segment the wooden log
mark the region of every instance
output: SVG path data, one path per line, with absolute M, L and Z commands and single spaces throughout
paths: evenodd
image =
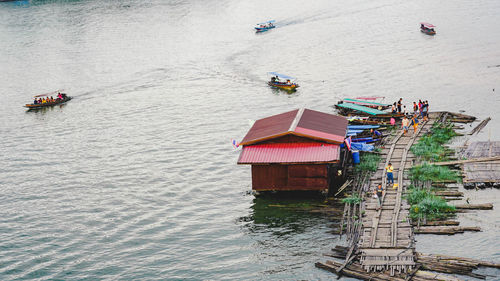
M 469 134 L 469 135 L 473 135 L 475 133 L 479 133 L 480 130 L 486 126 L 491 119 L 491 117 L 489 117 L 487 118 L 480 122 L 481 123 L 477 125 Z
M 500 160 L 500 156 L 494 156 L 490 157 L 485 157 L 470 159 L 463 160 L 459 160 L 440 162 L 434 162 L 431 164 L 438 166 L 456 165 L 460 164 L 478 162 L 483 162 L 496 161 Z
M 459 281 L 463 280 L 453 276 L 446 276 L 442 274 L 426 271 L 418 270 L 415 275 L 415 277 L 419 278 L 423 278 L 425 280 L 430 280 L 449 281 Z
M 472 264 L 476 264 L 479 266 L 496 268 L 500 268 L 500 263 L 496 263 L 479 260 L 475 259 L 460 257 L 444 255 L 430 254 L 421 253 L 417 252 L 416 255 L 417 256 L 417 260 L 424 258 L 432 258 L 436 260 L 445 261 L 451 261 L 464 262 Z
M 462 233 L 466 231 L 472 231 L 476 232 L 481 231 L 480 227 L 470 227 L 450 226 L 423 226 L 415 229 L 414 233 L 421 234 L 434 234 L 449 235 L 453 234 Z
M 459 209 L 465 210 L 463 209 L 472 210 L 489 210 L 493 209 L 493 204 L 491 203 L 485 203 L 483 204 L 465 204 L 455 205 L 455 208 L 461 210 Z
M 447 190 L 443 190 L 445 191 L 435 191 L 434 194 L 438 196 L 458 197 L 462 197 L 463 196 L 463 192 Z
M 446 200 L 449 201 L 458 200 L 462 200 L 462 198 L 458 197 L 442 197 Z
M 385 279 L 381 279 L 373 278 L 368 274 L 370 273 L 360 272 L 354 271 L 349 269 L 345 269 L 343 272 L 344 275 L 351 277 L 357 278 L 363 280 L 373 280 L 382 281 Z M 318 268 L 320 268 L 331 272 L 336 274 L 340 277 L 341 275 L 337 270 L 335 266 L 330 264 L 318 262 L 316 262 L 315 265 Z
M 433 182 L 434 183 L 440 184 L 453 183 L 457 183 L 457 180 L 438 180 Z
M 363 280 L 374 280 L 381 281 L 385 280 L 394 281 L 404 281 L 404 278 L 399 277 L 391 276 L 386 272 L 367 272 L 363 269 L 359 263 L 355 263 L 347 267 L 341 272 L 337 270 L 341 265 L 340 263 L 333 261 L 328 261 L 324 263 L 319 262 L 315 263 L 316 267 L 324 269 L 334 273 L 339 276 L 343 275 L 356 278 Z
M 457 221 L 445 220 L 441 220 L 443 221 L 428 221 L 424 224 L 420 224 L 423 226 L 458 226 L 459 224 L 459 222 Z M 417 223 L 416 222 L 412 222 L 412 225 L 417 225 Z
M 474 121 L 474 120 L 462 118 L 452 118 L 448 120 L 455 123 L 470 123 Z
M 478 264 L 466 261 L 456 260 L 446 260 L 437 258 L 434 256 L 422 256 L 422 254 L 417 254 L 417 261 L 421 264 L 423 269 L 435 271 L 444 273 L 465 275 L 481 279 L 485 279 L 486 276 L 472 272 L 478 268 Z

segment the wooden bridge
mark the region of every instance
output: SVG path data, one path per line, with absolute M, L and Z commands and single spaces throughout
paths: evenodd
M 391 276 L 396 272 L 408 272 L 415 268 L 415 247 L 413 230 L 409 221 L 409 206 L 402 197 L 409 182 L 404 180 L 404 172 L 412 166 L 413 155 L 410 151 L 411 147 L 421 134 L 430 128 L 430 122 L 421 123 L 415 134 L 412 127 L 406 136 L 401 132 L 396 135 L 389 144 L 383 149 L 382 154 L 386 158 L 379 166 L 377 171 L 371 178 L 371 190 L 375 190 L 380 183 L 385 189 L 382 201 L 382 207 L 378 209 L 378 198 L 368 198 L 362 225 L 362 233 L 358 245 L 358 249 L 361 254 L 360 263 L 366 271 L 375 271 L 390 270 Z M 387 185 L 385 168 L 390 161 L 394 168 L 394 181 L 398 185 Z

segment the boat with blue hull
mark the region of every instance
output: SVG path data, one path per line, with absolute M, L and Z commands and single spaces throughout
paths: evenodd
M 271 20 L 266 22 L 260 23 L 259 23 L 254 27 L 257 33 L 258 32 L 264 32 L 269 30 L 275 28 L 274 21 L 275 23 L 275 20 Z

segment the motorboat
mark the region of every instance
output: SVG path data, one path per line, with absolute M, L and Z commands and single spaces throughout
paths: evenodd
M 268 85 L 277 88 L 289 91 L 295 91 L 299 86 L 296 82 L 296 78 L 286 75 L 275 72 L 270 72 L 267 74 L 271 75 L 270 82 L 269 80 Z
M 428 35 L 435 35 L 436 33 L 435 29 L 433 28 L 437 27 L 429 23 L 423 22 L 420 23 L 420 28 L 421 32 L 422 32 Z
M 258 23 L 254 28 L 256 29 L 256 32 L 264 32 L 269 30 L 275 28 L 274 21 L 275 23 L 275 20 L 271 20 L 262 23 Z

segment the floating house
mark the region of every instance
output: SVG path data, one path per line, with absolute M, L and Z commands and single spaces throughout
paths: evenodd
M 326 191 L 335 192 L 345 181 L 345 163 L 352 157 L 347 157 L 347 152 L 340 146 L 344 141 L 346 135 L 348 122 L 344 117 L 307 109 L 298 109 L 291 111 L 257 120 L 240 143 L 243 147 L 237 164 L 247 164 L 252 165 L 252 189 L 256 191 Z

